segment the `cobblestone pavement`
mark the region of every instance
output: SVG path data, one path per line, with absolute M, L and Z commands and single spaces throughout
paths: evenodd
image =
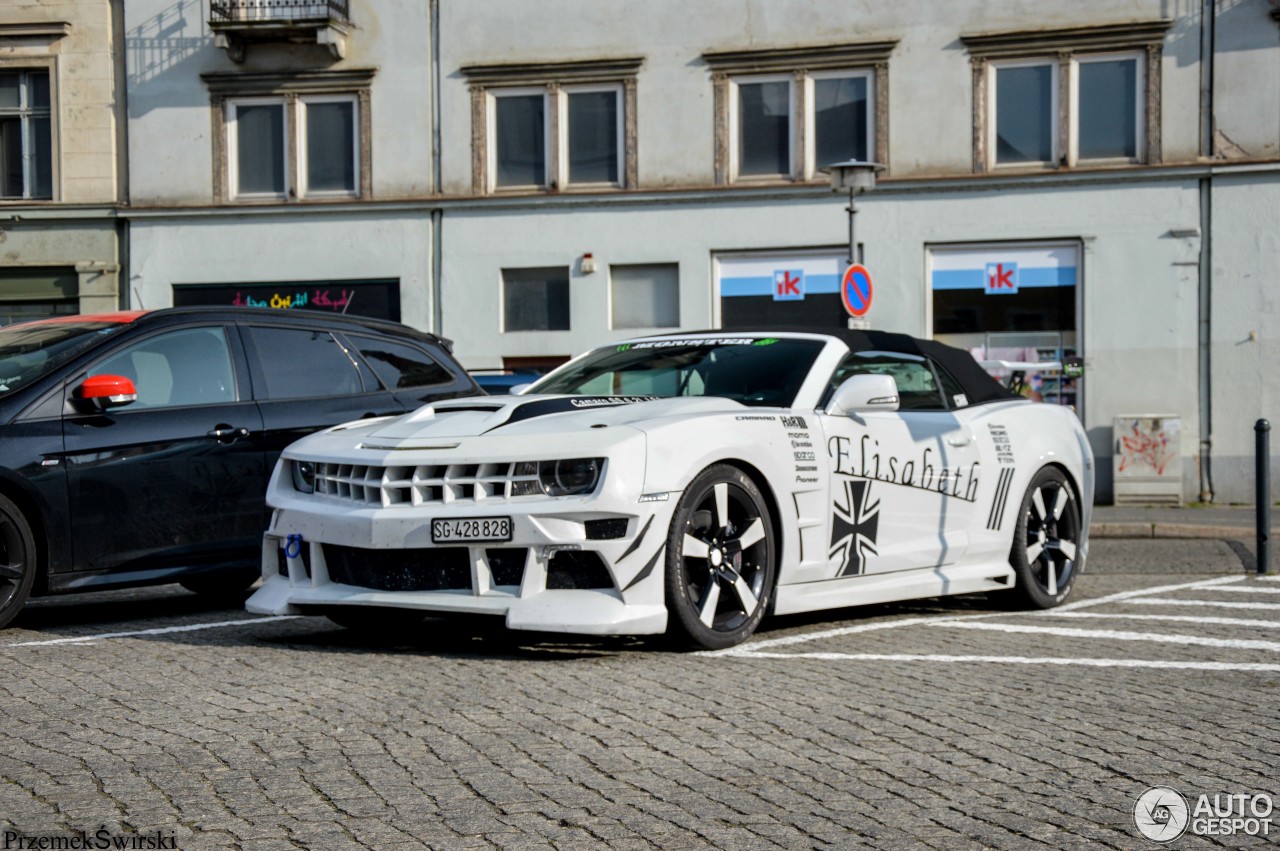
M 438 622 L 414 638 L 378 640 L 342 630 L 319 618 L 266 620 L 168 588 L 40 601 L 0 636 L 0 847 L 19 847 L 14 837 L 138 835 L 183 848 L 852 848 L 1158 848 L 1137 834 L 1132 815 L 1138 795 L 1155 784 L 1180 790 L 1193 807 L 1199 794 L 1280 793 L 1280 581 L 1245 577 L 1237 551 L 1219 541 L 1095 541 L 1091 573 L 1078 580 L 1073 607 L 1042 614 L 1001 611 L 981 596 L 775 619 L 751 642 L 728 653 L 678 654 L 636 639 L 594 640 L 514 633 L 470 623 Z M 1276 837 L 1186 835 L 1173 848 L 1270 845 Z

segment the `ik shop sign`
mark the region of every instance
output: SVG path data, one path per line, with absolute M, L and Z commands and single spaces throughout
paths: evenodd
M 990 295 L 1009 294 L 1017 294 L 1019 287 L 1019 268 L 1017 262 L 997 262 L 985 264 L 985 292 Z

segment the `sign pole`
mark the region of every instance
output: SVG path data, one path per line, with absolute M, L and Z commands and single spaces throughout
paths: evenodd
M 855 200 L 856 190 L 852 188 L 850 190 L 849 207 L 847 208 L 849 224 L 849 254 L 847 266 L 851 266 L 857 263 L 856 253 L 857 253 L 855 233 L 855 219 L 857 212 L 856 204 Z

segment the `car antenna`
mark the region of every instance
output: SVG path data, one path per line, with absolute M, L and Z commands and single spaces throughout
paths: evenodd
M 353 291 L 347 295 L 347 299 L 344 305 L 342 310 L 342 314 L 345 315 L 350 306 L 355 294 L 355 291 Z

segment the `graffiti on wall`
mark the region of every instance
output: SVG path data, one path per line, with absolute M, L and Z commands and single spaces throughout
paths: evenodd
M 1133 476 L 1164 476 L 1170 462 L 1178 455 L 1180 419 L 1147 417 L 1116 421 L 1116 452 L 1119 457 L 1118 471 Z M 1174 470 L 1170 473 L 1181 475 L 1181 470 Z

